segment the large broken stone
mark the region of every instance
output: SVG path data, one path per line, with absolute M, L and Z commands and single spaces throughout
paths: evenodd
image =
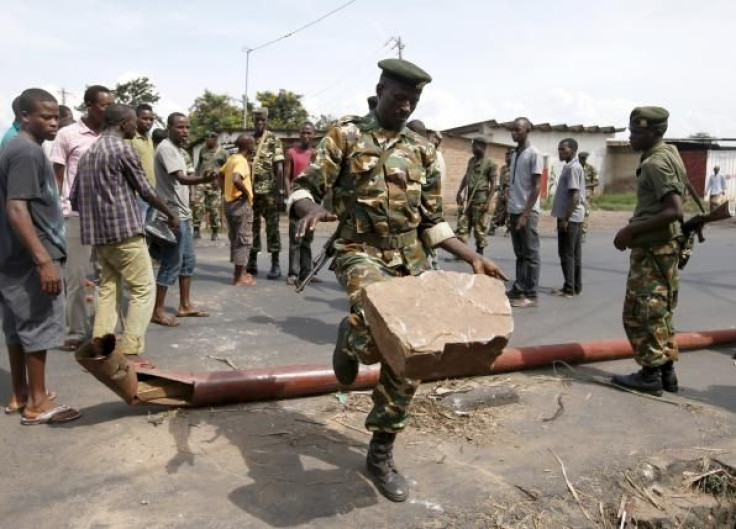
M 384 359 L 396 374 L 418 379 L 453 377 L 488 373 L 494 361 L 507 344 L 513 329 L 512 311 L 502 282 L 487 276 L 440 271 L 424 273 L 420 276 L 399 278 L 366 286 L 362 292 L 366 318 L 372 335 Z

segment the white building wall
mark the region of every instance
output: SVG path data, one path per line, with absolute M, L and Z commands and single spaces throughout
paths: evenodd
M 600 185 L 596 189 L 596 194 L 603 194 L 605 187 L 606 173 L 607 139 L 615 137 L 615 133 L 606 133 L 542 131 L 537 131 L 530 134 L 530 141 L 544 155 L 548 156 L 550 176 L 560 174 L 563 163 L 559 161 L 557 150 L 560 141 L 569 137 L 573 138 L 579 143 L 579 151 L 584 151 L 589 153 L 588 163 L 592 164 L 599 172 Z M 511 133 L 505 129 L 490 129 L 490 139 L 494 142 L 513 145 L 514 143 L 511 137 Z

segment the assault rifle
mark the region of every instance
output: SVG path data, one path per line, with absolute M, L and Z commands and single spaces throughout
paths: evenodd
M 304 280 L 296 283 L 295 293 L 300 293 L 304 290 L 329 260 L 330 260 L 334 257 L 335 253 L 334 243 L 340 235 L 344 223 L 340 221 L 337 228 L 330 238 L 326 242 L 320 254 L 313 260 L 311 270 Z
M 700 243 L 706 242 L 703 233 L 703 228 L 705 224 L 731 218 L 736 216 L 736 204 L 730 201 L 726 201 L 716 209 L 708 213 L 698 214 L 685 221 L 682 222 L 682 230 L 685 238 L 681 246 L 678 268 L 683 270 L 692 255 L 696 234 Z

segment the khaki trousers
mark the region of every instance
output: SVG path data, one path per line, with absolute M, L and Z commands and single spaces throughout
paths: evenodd
M 152 266 L 147 245 L 143 236 L 139 235 L 121 242 L 107 245 L 99 245 L 95 247 L 101 271 L 98 302 L 92 337 L 98 337 L 115 332 L 122 299 L 122 286 L 123 280 L 130 293 L 130 297 L 127 314 L 123 323 L 123 337 L 117 348 L 124 354 L 141 354 L 145 348 L 145 334 L 153 313 L 155 301 L 155 284 Z

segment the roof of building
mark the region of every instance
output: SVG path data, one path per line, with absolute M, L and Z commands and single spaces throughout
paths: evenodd
M 604 126 L 585 126 L 581 124 L 577 125 L 543 123 L 535 123 L 532 128 L 533 131 L 547 132 L 551 131 L 558 132 L 569 132 L 604 133 L 609 134 L 625 131 L 626 127 Z M 514 121 L 499 122 L 495 119 L 487 120 L 442 130 L 442 133 L 460 134 L 476 132 L 484 125 L 490 128 L 499 128 L 510 130 L 513 128 Z
M 719 150 L 725 150 L 727 151 L 736 150 L 736 145 L 733 144 L 736 140 L 735 138 L 709 138 L 705 140 L 693 138 L 670 138 L 664 137 L 665 143 L 675 145 L 680 150 L 696 151 Z M 607 139 L 607 147 L 614 149 L 630 149 L 630 145 L 629 140 L 621 139 Z

